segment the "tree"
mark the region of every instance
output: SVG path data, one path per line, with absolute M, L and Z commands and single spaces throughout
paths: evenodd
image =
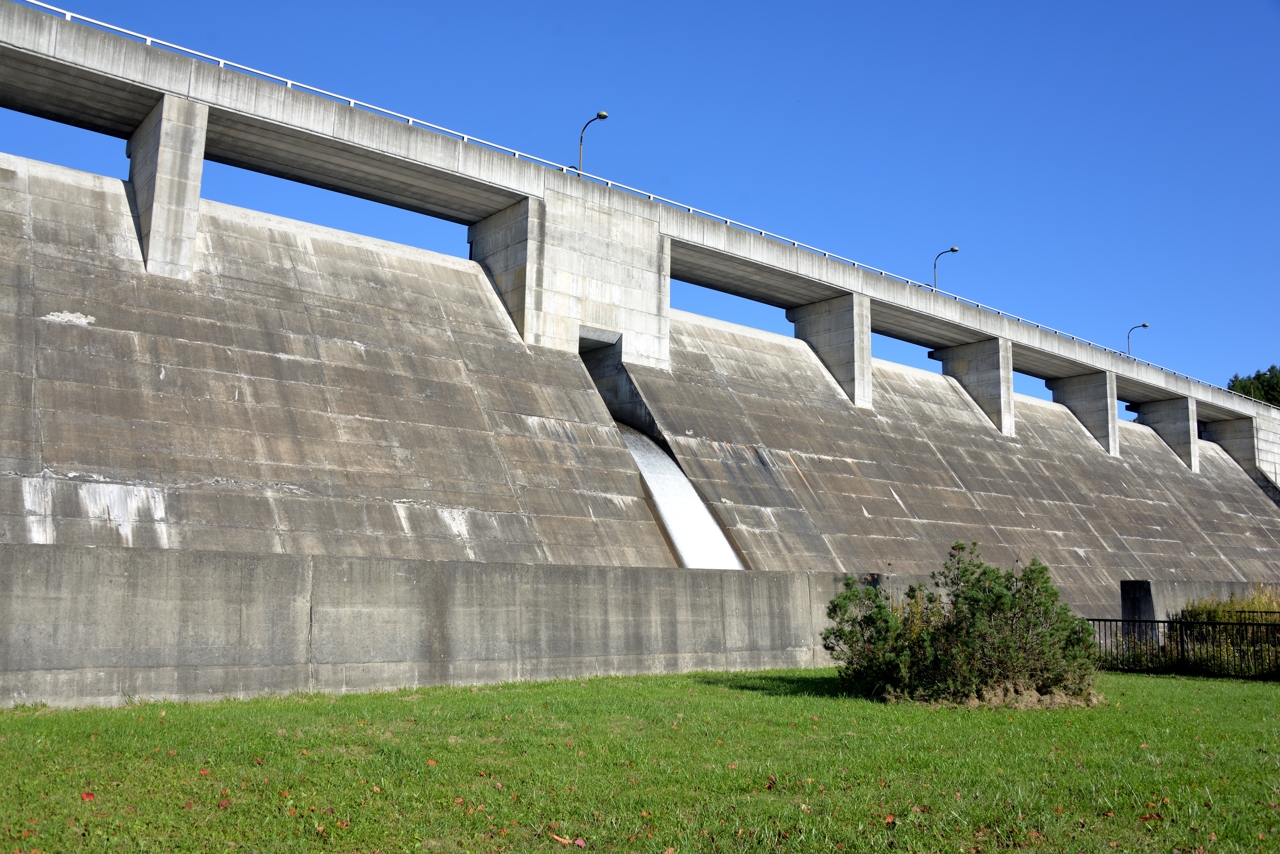
M 1227 388 L 1232 391 L 1264 402 L 1274 406 L 1280 406 L 1280 366 L 1273 364 L 1267 371 L 1258 370 L 1254 375 L 1242 377 L 1238 374 L 1234 375 L 1228 383 Z

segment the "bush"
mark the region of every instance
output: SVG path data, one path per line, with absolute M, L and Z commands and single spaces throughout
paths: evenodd
M 859 695 L 887 699 L 964 702 L 975 699 L 999 703 L 1015 696 L 1090 698 L 1097 654 L 1091 625 L 1061 604 L 1047 567 L 1036 559 L 1019 574 L 983 564 L 976 544 L 955 543 L 941 572 L 931 575 L 936 592 L 912 586 L 896 606 L 879 589 L 859 586 L 852 577 L 845 580 L 845 589 L 829 603 L 828 616 L 834 624 L 823 632 L 823 644 L 839 665 L 840 678 L 846 690 Z
M 1175 619 L 1186 622 L 1268 622 L 1280 618 L 1280 589 L 1259 584 L 1254 586 L 1246 596 L 1238 599 L 1234 593 L 1226 600 L 1215 598 L 1207 598 L 1189 602 Z

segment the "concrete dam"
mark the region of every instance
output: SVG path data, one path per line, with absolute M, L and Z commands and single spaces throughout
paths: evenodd
M 0 696 L 0 703 L 110 704 L 126 697 L 194 698 L 588 675 L 821 664 L 825 605 L 848 574 L 896 584 L 935 571 L 954 540 L 978 540 L 988 561 L 1007 567 L 1042 559 L 1077 613 L 1118 617 L 1122 580 L 1199 588 L 1218 584 L 1280 581 L 1280 410 L 927 287 L 595 177 L 225 62 L 22 3 L 0 1 L 0 105 L 124 139 L 127 182 L 0 153 Z M 199 192 L 207 159 L 467 224 L 471 258 L 465 260 L 212 202 Z M 792 339 L 671 309 L 671 278 L 785 307 L 796 333 Z M 872 332 L 928 346 L 941 374 L 874 359 Z M 1014 394 L 1014 370 L 1047 380 L 1053 402 Z M 1117 417 L 1117 400 L 1138 415 L 1135 423 Z

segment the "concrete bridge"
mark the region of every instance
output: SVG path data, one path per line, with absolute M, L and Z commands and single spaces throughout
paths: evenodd
M 856 263 L 588 175 L 229 64 L 6 0 L 0 3 L 0 105 L 125 139 L 131 179 L 122 183 L 9 157 L 0 163 L 8 224 L 10 413 L 0 418 L 10 484 L 0 498 L 7 548 L 0 614 L 9 609 L 0 682 L 6 698 L 81 702 L 149 692 L 183 696 L 702 666 L 736 666 L 816 661 L 822 606 L 842 573 L 919 576 L 937 564 L 950 541 L 977 537 L 1000 562 L 1044 558 L 1073 606 L 1096 615 L 1119 610 L 1119 579 L 1277 581 L 1280 569 L 1280 409 Z M 93 644 L 134 625 L 131 570 L 182 588 L 188 569 L 158 551 L 187 551 L 200 572 L 242 580 L 268 564 L 213 559 L 209 553 L 275 554 L 269 569 L 291 580 L 274 620 L 312 641 L 315 609 L 334 615 L 325 666 L 311 646 L 248 676 L 241 645 L 212 670 L 169 648 L 152 664 L 127 640 L 107 666 L 66 640 L 36 639 L 43 619 Z M 200 198 L 202 163 L 209 159 L 469 225 L 468 263 L 212 204 Z M 792 571 L 793 580 L 681 574 L 613 420 L 660 440 L 703 497 L 747 569 Z M 525 585 L 505 607 L 517 613 L 581 583 L 567 611 L 593 628 L 563 647 L 541 641 L 544 624 L 513 631 L 498 650 L 474 634 L 478 602 L 498 584 Z M 671 277 L 788 309 L 795 341 L 671 310 Z M 423 636 L 418 647 L 355 651 L 368 608 L 396 632 L 429 614 L 442 625 L 468 625 L 451 643 Z M 601 607 L 610 590 L 648 585 L 676 597 L 686 639 L 662 630 L 656 604 Z M 872 359 L 871 332 L 929 347 L 943 378 Z M 116 622 L 95 619 L 58 574 L 70 566 L 80 587 L 116 604 Z M 1046 379 L 1054 405 L 1013 394 L 1014 371 Z M 228 582 L 205 591 L 233 612 L 255 586 Z M 176 592 L 161 609 L 169 632 L 198 601 Z M 697 625 L 701 601 L 724 619 L 713 643 Z M 363 578 L 364 587 L 312 583 L 316 572 Z M 651 626 L 614 643 L 606 611 L 615 624 Z M 1116 419 L 1117 400 L 1137 413 L 1137 426 Z M 530 566 L 541 566 L 547 585 L 529 588 Z M 222 616 L 207 623 L 211 636 L 232 631 Z M 226 420 L 240 432 L 207 444 Z M 19 618 L 36 601 L 54 610 Z

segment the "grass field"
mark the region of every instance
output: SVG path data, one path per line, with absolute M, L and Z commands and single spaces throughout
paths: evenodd
M 0 711 L 0 852 L 156 849 L 542 851 L 554 850 L 671 851 L 982 851 L 1027 847 L 1056 851 L 1280 851 L 1280 684 L 1105 674 L 1099 682 L 1107 703 L 1094 709 L 1022 712 L 885 705 L 839 697 L 833 670 L 598 679 L 344 696 L 299 696 L 201 704 L 152 703 L 76 711 L 28 708 Z

